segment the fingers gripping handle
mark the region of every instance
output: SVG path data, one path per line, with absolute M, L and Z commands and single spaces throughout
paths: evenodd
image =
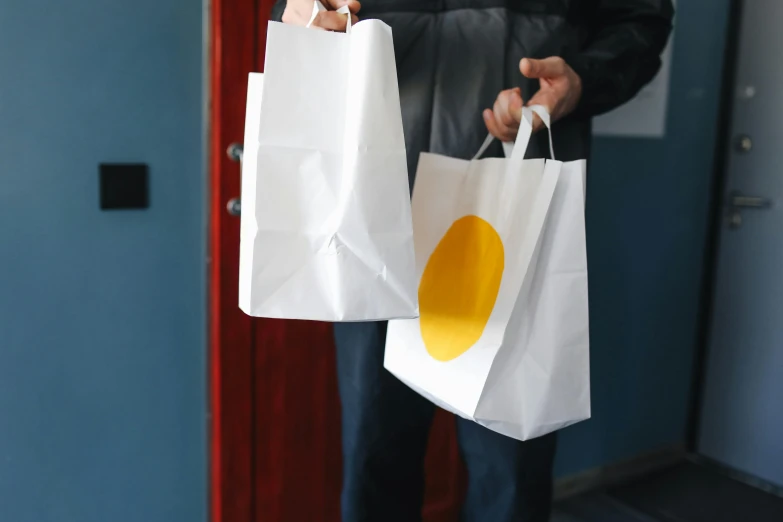
M 306 25 L 307 28 L 311 27 L 312 24 L 319 13 L 327 10 L 319 0 L 314 0 L 312 13 L 310 19 Z M 347 15 L 346 34 L 351 33 L 352 19 L 351 14 L 349 9 L 347 5 L 340 8 L 335 12 Z
M 549 140 L 551 160 L 555 159 L 551 129 L 551 120 L 550 115 L 546 108 L 540 105 L 535 105 L 528 107 L 522 107 L 522 118 L 515 143 L 503 143 L 504 151 L 507 158 L 512 158 L 516 160 L 523 159 L 531 137 L 533 128 L 534 114 L 537 114 L 547 128 Z M 478 159 L 483 155 L 494 140 L 493 135 L 488 135 L 481 147 L 473 159 Z
M 322 3 L 318 0 L 314 0 L 313 5 L 311 16 L 307 24 L 306 23 L 306 28 L 310 28 L 315 19 L 319 13 L 326 10 Z

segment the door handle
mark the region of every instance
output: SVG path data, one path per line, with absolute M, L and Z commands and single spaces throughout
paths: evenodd
M 760 209 L 769 207 L 771 204 L 770 200 L 766 198 L 751 196 L 745 196 L 735 193 L 730 197 L 730 206 L 736 208 L 753 208 Z
M 240 175 L 241 177 L 241 172 L 243 156 L 243 145 L 237 142 L 230 144 L 226 151 L 228 158 L 236 162 L 240 163 Z M 228 201 L 226 207 L 228 213 L 233 216 L 237 217 L 241 216 L 241 200 L 238 196 Z
M 729 212 L 728 211 L 729 226 L 732 228 L 737 228 L 741 226 L 743 221 L 741 211 L 743 209 L 762 209 L 769 208 L 772 203 L 770 199 L 756 196 L 747 196 L 742 194 L 737 191 L 733 191 L 729 196 L 727 204 Z

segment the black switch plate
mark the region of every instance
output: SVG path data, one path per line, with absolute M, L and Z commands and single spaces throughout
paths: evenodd
M 125 209 L 145 209 L 149 207 L 148 171 L 148 164 L 99 164 L 100 188 L 100 208 L 104 210 Z

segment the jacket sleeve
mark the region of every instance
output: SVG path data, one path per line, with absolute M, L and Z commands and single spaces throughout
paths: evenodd
M 277 0 L 274 4 L 272 8 L 270 19 L 274 21 L 281 22 L 282 20 L 282 16 L 286 6 L 286 0 Z
M 573 114 L 578 117 L 591 117 L 611 110 L 630 100 L 649 82 L 654 78 L 661 65 L 660 56 L 666 45 L 672 26 L 674 11 L 671 0 L 597 0 L 597 8 L 589 25 L 589 34 L 582 51 L 568 60 L 569 65 L 578 73 L 582 81 L 582 94 L 580 102 Z

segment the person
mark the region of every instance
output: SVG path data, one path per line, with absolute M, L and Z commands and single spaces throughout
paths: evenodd
M 426 151 L 469 159 L 480 146 L 488 131 L 505 142 L 515 138 L 523 104 L 543 104 L 552 114 L 554 147 L 561 161 L 589 158 L 592 117 L 612 109 L 631 99 L 659 71 L 661 55 L 671 30 L 673 15 L 672 0 L 363 0 L 323 0 L 326 10 L 318 14 L 311 27 L 337 31 L 345 30 L 347 16 L 334 11 L 347 4 L 355 23 L 359 17 L 381 19 L 392 28 L 411 187 L 420 153 Z M 342 416 L 344 467 L 342 514 L 344 522 L 413 522 L 420 521 L 424 487 L 423 461 L 435 407 L 383 369 L 386 323 L 343 323 L 334 325 Z M 553 434 L 520 443 L 469 421 L 456 419 L 461 454 L 470 476 L 461 519 L 466 522 L 542 522 L 549 519 L 552 494 L 552 468 L 557 436 Z M 312 14 L 313 0 L 277 0 L 272 17 L 286 23 L 306 25 Z M 528 148 L 528 157 L 545 157 L 549 151 L 545 133 L 535 134 Z M 321 87 L 325 100 L 331 95 L 327 86 Z M 502 153 L 497 142 L 493 154 Z

